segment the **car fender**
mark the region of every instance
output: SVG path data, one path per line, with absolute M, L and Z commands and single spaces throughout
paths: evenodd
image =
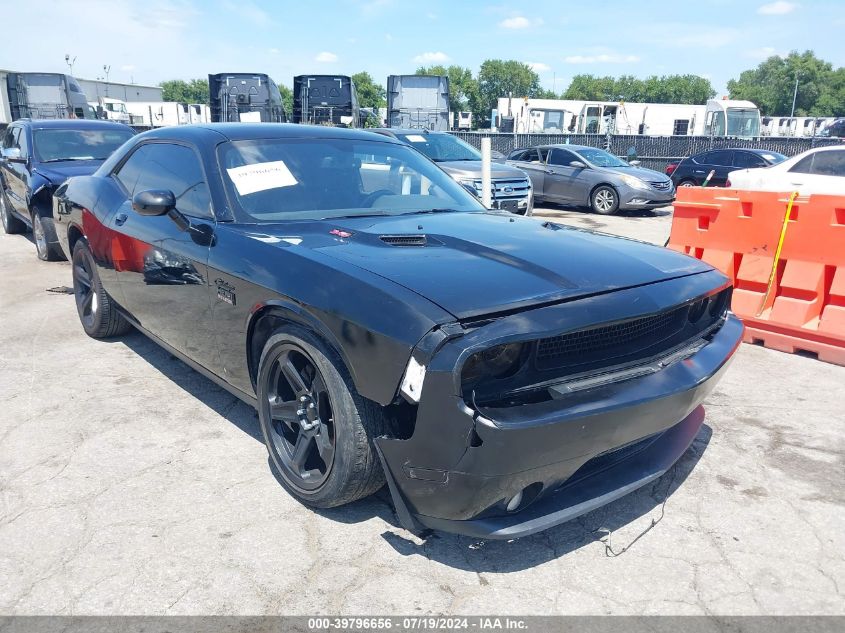
M 40 194 L 47 192 L 49 194 L 48 198 L 52 198 L 52 191 L 53 184 L 50 180 L 35 171 L 32 175 L 27 188 L 27 206 L 30 207 Z
M 338 355 L 349 372 L 354 384 L 358 383 L 355 365 L 351 363 L 345 350 L 329 327 L 312 314 L 294 302 L 286 299 L 274 298 L 258 304 L 254 305 L 248 314 L 245 329 L 247 333 L 246 348 L 248 366 L 252 368 L 250 377 L 254 388 L 256 387 L 255 381 L 257 366 L 263 349 L 256 349 L 253 343 L 254 327 L 265 316 L 272 315 L 290 323 L 302 326 L 311 331 L 326 342 Z

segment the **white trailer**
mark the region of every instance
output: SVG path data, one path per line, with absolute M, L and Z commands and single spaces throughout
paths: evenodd
M 149 127 L 160 127 L 176 125 L 184 125 L 190 123 L 189 105 L 177 102 L 127 102 L 126 107 L 132 118 L 132 124 Z
M 558 100 L 554 99 L 519 99 L 499 98 L 497 111 L 505 117 L 513 117 L 515 133 L 579 133 L 647 135 L 658 136 L 681 135 L 702 135 L 750 137 L 760 136 L 759 111 L 751 102 L 711 99 L 705 105 L 634 103 L 615 101 Z
M 115 121 L 126 124 L 130 124 L 131 120 L 130 115 L 126 107 L 126 103 L 122 100 L 106 97 L 100 97 L 97 101 L 87 102 L 97 111 L 98 117 L 112 121 Z

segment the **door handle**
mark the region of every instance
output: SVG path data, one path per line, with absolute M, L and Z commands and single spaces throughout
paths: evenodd
M 117 226 L 121 226 L 125 223 L 128 218 L 128 215 L 124 213 L 119 213 L 115 218 L 115 225 Z
M 554 175 L 556 172 L 553 170 L 545 170 L 546 175 L 547 174 L 551 174 Z

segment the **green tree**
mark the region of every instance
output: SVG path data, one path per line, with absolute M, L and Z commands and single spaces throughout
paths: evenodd
M 415 75 L 424 75 L 447 76 L 449 80 L 450 100 L 450 109 L 453 112 L 470 110 L 470 103 L 473 98 L 477 99 L 478 85 L 470 69 L 455 65 L 451 65 L 447 68 L 441 65 L 434 65 L 429 67 L 420 67 L 415 70 Z
M 629 102 L 656 103 L 703 104 L 715 94 L 710 81 L 702 77 L 690 74 L 684 75 L 652 76 L 642 79 L 629 75 L 625 75 L 615 78 L 609 76 L 599 77 L 587 74 L 575 75 L 563 96 L 567 99 L 610 101 L 620 100 Z
M 760 63 L 756 68 L 743 71 L 738 78 L 728 81 L 728 88 L 731 98 L 751 100 L 760 108 L 762 114 L 774 116 L 788 116 L 792 110 L 792 104 L 797 77 L 798 87 L 795 108 L 795 116 L 845 116 L 845 92 L 843 68 L 834 70 L 832 64 L 816 57 L 810 50 L 800 53 L 793 51 L 786 57 L 772 56 Z
M 511 95 L 515 98 L 534 97 L 541 93 L 541 89 L 539 77 L 527 64 L 513 60 L 485 60 L 482 64 L 478 74 L 479 110 L 485 118 L 491 109 L 497 107 L 498 98 Z
M 209 88 L 207 79 L 194 79 L 187 81 L 177 79 L 164 81 L 158 85 L 162 88 L 162 100 L 168 102 L 194 103 L 209 104 Z
M 293 116 L 293 89 L 282 83 L 278 84 L 284 110 L 289 119 Z
M 366 71 L 362 71 L 351 76 L 353 83 L 354 81 L 360 107 L 372 108 L 376 109 L 386 106 L 386 89 L 381 85 L 376 83 L 370 74 Z

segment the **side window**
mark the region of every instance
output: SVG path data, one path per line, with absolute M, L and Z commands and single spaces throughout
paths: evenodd
M 20 127 L 19 134 L 17 137 L 17 146 L 20 150 L 20 154 L 21 158 L 27 158 L 29 155 L 29 144 L 27 138 L 27 134 L 26 129 Z
M 175 196 L 177 209 L 187 215 L 203 218 L 212 218 L 210 194 L 200 162 L 193 150 L 184 146 L 166 143 L 152 143 L 147 145 L 148 151 L 147 157 L 140 171 L 134 190 L 136 192 L 159 189 L 172 191 Z
M 3 143 L 2 147 L 5 149 L 16 147 L 16 143 L 17 135 L 21 129 L 18 127 L 9 127 L 4 135 L 3 139 Z
M 742 168 L 751 167 L 759 167 L 765 164 L 763 160 L 754 154 L 749 152 L 735 151 L 733 158 L 733 166 Z
M 572 161 L 577 159 L 571 152 L 557 148 L 553 148 L 548 160 L 549 165 L 568 166 Z
M 148 155 L 151 145 L 147 144 L 141 146 L 135 150 L 119 169 L 114 173 L 114 177 L 119 181 L 128 192 L 130 198 L 135 194 L 135 187 L 144 164 Z
M 845 176 L 845 151 L 824 151 L 815 154 L 815 159 L 813 163 L 813 173 L 818 175 L 833 176 Z
M 540 160 L 539 154 L 537 149 L 528 149 L 523 155 L 521 160 L 528 162 L 536 161 Z
M 707 153 L 707 164 L 719 166 L 731 166 L 732 162 L 732 156 L 733 152 L 728 150 L 718 150 Z
M 813 160 L 816 154 L 812 154 L 802 159 L 792 167 L 789 171 L 796 173 L 804 173 L 809 174 L 813 173 Z

